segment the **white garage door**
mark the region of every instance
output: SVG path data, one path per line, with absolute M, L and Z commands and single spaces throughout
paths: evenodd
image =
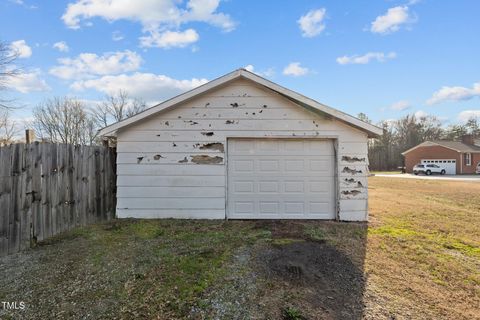
M 456 160 L 454 159 L 422 159 L 421 162 L 423 164 L 430 164 L 430 163 L 438 165 L 446 170 L 446 174 L 451 174 L 455 175 L 456 173 Z
M 332 140 L 302 139 L 228 139 L 228 193 L 227 218 L 236 219 L 335 219 L 334 151 Z

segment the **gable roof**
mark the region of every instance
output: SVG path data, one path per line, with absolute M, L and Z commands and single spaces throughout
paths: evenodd
M 279 85 L 257 75 L 244 69 L 238 69 L 234 71 L 191 90 L 165 101 L 131 117 L 115 123 L 103 128 L 99 131 L 99 136 L 115 136 L 118 130 L 166 110 L 174 107 L 186 101 L 235 79 L 243 78 L 248 79 L 279 94 L 301 106 L 333 117 L 340 121 L 367 133 L 369 137 L 376 137 L 382 134 L 383 130 L 378 127 L 316 101 Z
M 437 140 L 433 141 L 426 141 L 418 145 L 403 152 L 402 151 L 402 155 L 404 155 L 420 147 L 439 146 L 441 146 L 452 150 L 457 152 L 468 153 L 480 153 L 480 146 L 473 145 L 462 143 L 464 142 L 456 141 L 440 140 Z

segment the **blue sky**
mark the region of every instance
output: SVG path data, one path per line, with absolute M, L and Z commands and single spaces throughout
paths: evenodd
M 106 93 L 124 88 L 133 96 L 154 103 L 241 67 L 246 67 L 275 82 L 353 115 L 363 112 L 375 121 L 394 119 L 409 113 L 436 115 L 446 124 L 463 121 L 472 115 L 480 116 L 480 0 L 441 1 L 437 0 L 357 0 L 345 1 L 285 0 L 280 1 L 216 0 L 78 0 L 62 1 L 0 0 L 0 39 L 21 55 L 17 62 L 27 73 L 12 82 L 8 96 L 24 107 L 15 111 L 17 118 L 29 117 L 32 107 L 49 97 L 67 95 L 90 101 L 101 100 Z

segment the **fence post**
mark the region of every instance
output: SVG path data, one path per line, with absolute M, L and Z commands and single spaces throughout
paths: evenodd
M 30 129 L 26 129 L 25 132 L 25 138 L 26 144 L 31 144 L 35 139 L 35 134 L 34 130 Z

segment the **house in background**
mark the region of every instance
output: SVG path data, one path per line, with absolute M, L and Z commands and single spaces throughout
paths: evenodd
M 176 97 L 166 101 L 132 117 L 104 128 L 100 133 L 104 138 L 115 138 L 117 142 L 117 217 L 125 218 L 269 219 L 330 219 L 363 221 L 368 219 L 367 157 L 367 139 L 382 135 L 382 129 L 287 89 L 242 68 Z
M 480 161 L 480 140 L 475 138 L 471 135 L 463 135 L 461 141 L 450 141 L 444 140 L 430 141 L 426 141 L 402 153 L 405 158 L 406 172 L 412 173 L 414 165 L 420 163 L 424 164 L 431 163 L 437 164 L 445 168 L 447 174 L 474 174 L 477 166 Z

